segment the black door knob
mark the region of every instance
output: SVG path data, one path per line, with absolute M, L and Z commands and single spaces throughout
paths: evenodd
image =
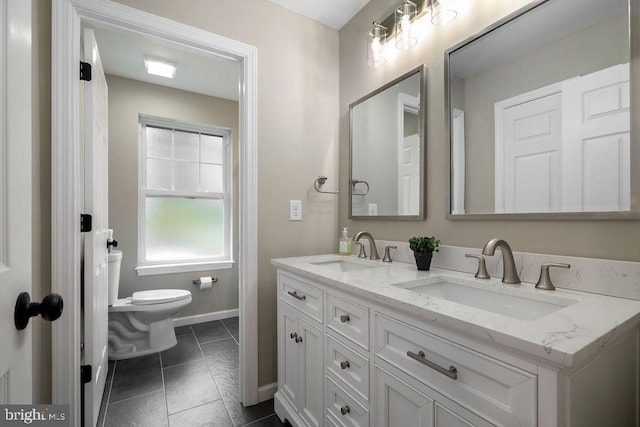
M 59 294 L 52 293 L 44 297 L 41 303 L 31 302 L 29 292 L 22 292 L 18 297 L 15 305 L 14 318 L 15 325 L 18 330 L 24 330 L 28 324 L 30 317 L 41 315 L 44 320 L 53 321 L 59 318 L 63 310 L 63 299 Z

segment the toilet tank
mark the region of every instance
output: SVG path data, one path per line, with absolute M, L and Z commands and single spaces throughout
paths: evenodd
M 118 297 L 118 293 L 120 277 L 120 272 L 122 257 L 122 252 L 118 250 L 114 250 L 108 254 L 108 305 L 111 306 L 116 301 Z

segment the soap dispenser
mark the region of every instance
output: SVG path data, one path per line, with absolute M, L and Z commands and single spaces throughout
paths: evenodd
M 342 231 L 342 235 L 340 239 L 339 240 L 339 254 L 344 256 L 348 256 L 351 255 L 352 251 L 352 241 L 348 234 L 348 229 L 346 226 Z

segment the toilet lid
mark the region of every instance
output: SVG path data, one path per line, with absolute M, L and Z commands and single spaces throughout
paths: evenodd
M 186 298 L 191 295 L 190 291 L 174 289 L 162 289 L 160 290 L 152 290 L 136 292 L 133 293 L 131 303 L 138 305 L 157 304 L 181 300 Z

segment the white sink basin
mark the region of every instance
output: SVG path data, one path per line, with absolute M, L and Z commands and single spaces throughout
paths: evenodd
M 515 318 L 529 321 L 538 319 L 572 304 L 578 301 L 562 297 L 548 296 L 532 293 L 525 295 L 513 295 L 519 290 L 506 288 L 499 290 L 487 283 L 483 283 L 445 276 L 441 276 L 433 278 L 393 285 L 428 296 L 442 299 L 490 312 Z M 480 289 L 484 284 L 488 289 Z
M 320 267 L 329 271 L 340 272 L 345 272 L 360 271 L 376 267 L 372 265 L 367 265 L 353 262 L 345 260 L 331 260 L 329 261 L 324 261 L 311 263 L 312 265 Z

